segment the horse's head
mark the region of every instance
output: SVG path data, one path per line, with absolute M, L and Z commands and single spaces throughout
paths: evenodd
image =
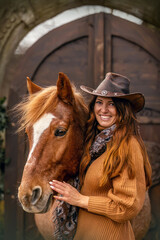
M 74 88 L 72 87 L 68 78 L 65 74 L 59 73 L 57 84 L 57 86 L 48 87 L 43 89 L 30 81 L 29 77 L 27 84 L 30 95 L 27 101 L 20 103 L 18 107 L 22 114 L 21 122 L 22 122 L 28 136 L 30 149 L 27 161 L 25 165 L 21 182 L 18 193 L 18 197 L 24 210 L 28 212 L 37 213 L 45 212 L 51 207 L 53 196 L 53 192 L 50 188 L 49 183 L 52 179 L 57 179 L 61 181 L 65 180 L 65 181 L 77 174 L 79 164 L 83 151 L 83 145 L 85 125 L 87 119 L 88 113 L 87 109 L 80 94 L 75 92 Z

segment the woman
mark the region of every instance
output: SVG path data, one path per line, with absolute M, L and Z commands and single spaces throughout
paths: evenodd
M 140 135 L 135 114 L 144 107 L 144 96 L 140 93 L 129 93 L 129 86 L 130 82 L 128 78 L 114 73 L 107 73 L 105 78 L 96 90 L 81 85 L 82 90 L 94 96 L 89 106 L 90 112 L 86 137 L 84 154 L 80 166 L 80 175 L 81 189 L 80 193 L 68 183 L 56 181 L 50 183 L 51 188 L 60 194 L 54 198 L 64 201 L 72 205 L 79 207 L 79 212 L 77 229 L 74 240 L 115 240 L 134 239 L 134 236 L 130 221 L 133 218 L 139 213 L 143 205 L 146 189 L 151 185 L 151 169 L 143 142 Z

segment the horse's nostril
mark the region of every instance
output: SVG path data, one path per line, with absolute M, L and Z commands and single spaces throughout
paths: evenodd
M 42 194 L 42 190 L 40 186 L 38 186 L 34 188 L 32 192 L 31 200 L 31 204 L 34 205 L 38 202 Z

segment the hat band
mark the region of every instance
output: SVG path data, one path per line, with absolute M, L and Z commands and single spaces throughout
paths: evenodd
M 92 93 L 95 94 L 99 94 L 103 96 L 111 96 L 109 95 L 114 96 L 119 96 L 126 95 L 124 93 L 114 92 L 112 92 L 105 90 L 100 91 L 102 92 L 95 90 L 94 89 Z

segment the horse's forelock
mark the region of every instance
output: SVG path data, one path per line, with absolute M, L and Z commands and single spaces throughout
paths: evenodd
M 24 129 L 29 126 L 32 126 L 45 112 L 49 112 L 51 110 L 55 107 L 56 107 L 57 102 L 56 87 L 54 86 L 46 88 L 45 88 L 38 92 L 34 94 L 28 96 L 23 99 L 14 109 L 16 112 L 19 118 L 19 127 L 18 131 L 20 131 Z
M 32 126 L 44 113 L 53 111 L 54 107 L 55 109 L 59 100 L 57 96 L 57 88 L 56 86 L 52 86 L 50 87 L 44 88 L 40 91 L 34 94 L 30 95 L 23 99 L 23 101 L 17 105 L 14 109 L 17 113 L 19 118 L 19 127 L 18 131 L 20 131 L 26 128 L 27 127 Z M 84 127 L 86 121 L 86 117 L 88 114 L 88 110 L 86 105 L 81 94 L 77 92 L 75 87 L 72 88 L 75 100 L 75 104 L 73 105 L 74 111 L 79 113 L 79 122 L 82 128 L 83 127 Z

